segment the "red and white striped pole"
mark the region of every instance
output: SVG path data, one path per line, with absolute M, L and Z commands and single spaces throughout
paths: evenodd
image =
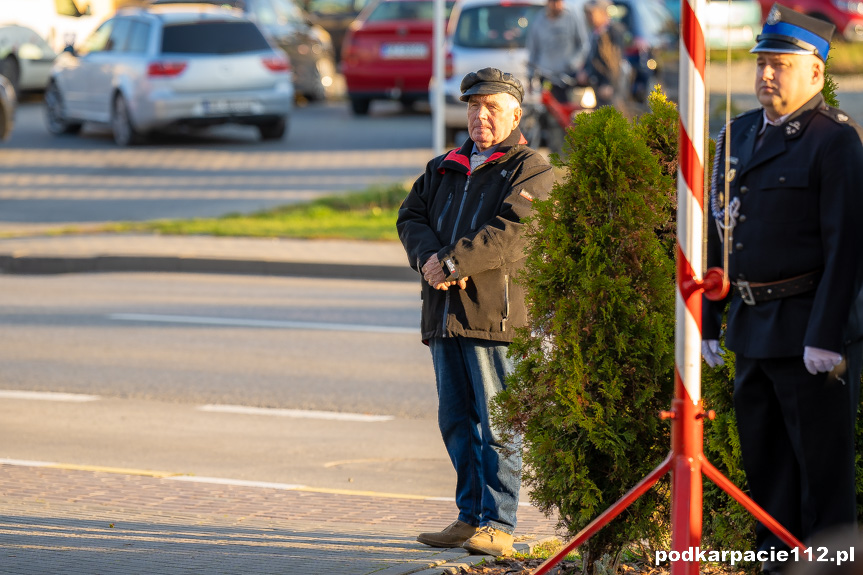
M 675 346 L 675 394 L 670 415 L 672 419 L 672 452 L 675 456 L 672 466 L 672 550 L 680 553 L 679 557 L 692 557 L 686 551 L 700 546 L 702 523 L 702 481 L 701 468 L 703 441 L 700 362 L 701 358 L 702 245 L 705 153 L 705 33 L 700 17 L 706 13 L 706 0 L 682 0 L 679 73 L 679 115 L 680 121 L 677 230 L 678 235 Z M 672 575 L 696 575 L 699 570 L 698 561 L 681 561 L 671 563 Z

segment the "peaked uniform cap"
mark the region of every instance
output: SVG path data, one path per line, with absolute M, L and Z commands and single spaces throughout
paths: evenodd
M 769 13 L 761 33 L 756 39 L 757 43 L 750 53 L 767 52 L 793 54 L 812 54 L 826 62 L 832 37 L 836 29 L 833 24 L 795 11 L 779 4 L 774 4 Z
M 467 102 L 470 96 L 475 94 L 486 95 L 507 93 L 515 97 L 521 105 L 524 95 L 524 89 L 520 81 L 513 75 L 495 68 L 488 67 L 468 74 L 462 80 L 460 87 L 462 93 L 460 100 Z

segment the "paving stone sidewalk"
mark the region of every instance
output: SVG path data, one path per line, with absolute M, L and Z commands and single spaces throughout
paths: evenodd
M 195 573 L 211 575 L 368 575 L 392 575 L 448 573 L 446 565 L 466 559 L 465 551 L 432 549 L 414 541 L 417 532 L 437 529 L 451 521 L 456 512 L 453 501 L 203 483 L 160 477 L 21 465 L 0 465 L 0 575 L 97 575 L 106 574 L 177 575 Z M 517 535 L 523 546 L 554 536 L 554 524 L 533 507 L 521 507 Z

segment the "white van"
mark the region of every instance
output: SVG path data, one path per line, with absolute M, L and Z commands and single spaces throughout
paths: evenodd
M 106 14 L 94 14 L 87 0 L 0 0 L 0 24 L 16 24 L 30 28 L 38 33 L 55 51 L 60 52 L 68 45 L 85 38 L 97 27 Z M 100 0 L 91 0 L 97 3 Z

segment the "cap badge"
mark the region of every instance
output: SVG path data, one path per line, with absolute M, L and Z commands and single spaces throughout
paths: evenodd
M 842 113 L 838 113 L 840 114 L 837 114 L 836 119 L 841 122 L 847 122 L 849 119 L 850 118 L 846 115 Z
M 799 131 L 800 127 L 800 121 L 792 121 L 787 124 L 785 130 L 786 134 L 790 136 L 795 134 Z
M 770 25 L 774 25 L 781 21 L 781 14 L 777 6 L 774 5 L 767 17 L 766 23 Z

